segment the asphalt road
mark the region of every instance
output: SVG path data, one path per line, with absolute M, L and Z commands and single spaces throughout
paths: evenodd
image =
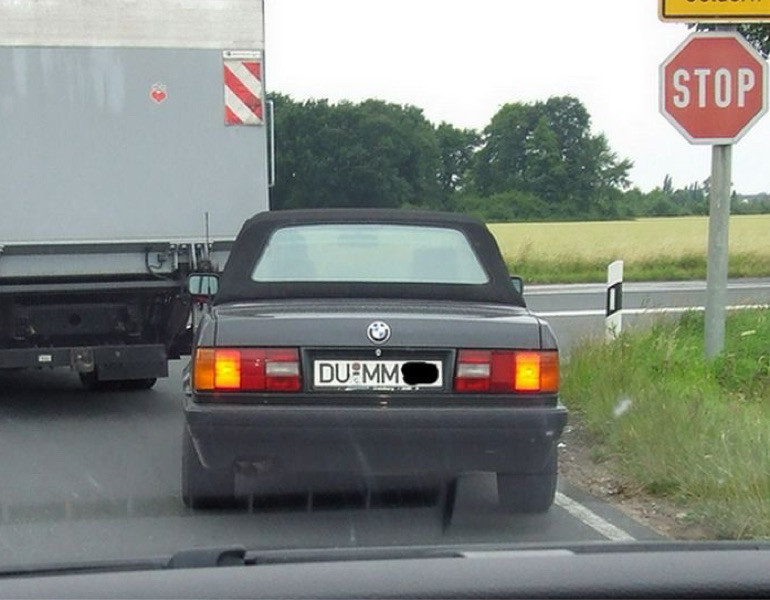
M 544 516 L 510 516 L 497 507 L 495 477 L 485 474 L 469 474 L 460 480 L 454 516 L 448 527 L 443 526 L 440 499 L 428 496 L 402 498 L 402 506 L 362 507 L 356 498 L 318 498 L 310 511 L 305 499 L 272 505 L 260 512 L 238 511 L 196 513 L 184 508 L 179 495 L 182 418 L 180 398 L 182 361 L 173 362 L 170 377 L 146 392 L 88 393 L 81 388 L 76 376 L 66 372 L 0 374 L 0 565 L 159 556 L 189 547 L 239 544 L 252 549 L 373 545 L 503 542 L 550 542 L 613 539 L 656 539 L 657 535 L 605 504 L 561 482 L 556 506 Z M 526 293 L 531 308 L 549 316 L 565 348 L 584 335 L 600 335 L 603 318 L 593 313 L 604 305 L 601 286 L 571 286 L 566 289 L 532 286 Z M 696 286 L 679 284 L 663 286 L 628 286 L 626 306 L 697 306 L 704 292 Z M 770 302 L 770 281 L 732 287 L 731 302 Z

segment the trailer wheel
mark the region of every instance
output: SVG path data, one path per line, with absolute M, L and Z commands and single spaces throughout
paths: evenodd
M 99 380 L 98 376 L 95 370 L 90 372 L 80 372 L 79 377 L 82 385 L 89 391 L 102 391 L 108 389 L 108 382 Z
M 81 382 L 85 388 L 91 391 L 132 391 L 147 390 L 153 387 L 157 381 L 157 378 L 146 378 L 118 380 L 100 380 L 96 370 L 91 372 L 81 372 L 79 375 Z
M 118 382 L 120 389 L 127 390 L 147 390 L 152 388 L 157 381 L 157 378 L 143 378 L 141 379 L 119 380 Z

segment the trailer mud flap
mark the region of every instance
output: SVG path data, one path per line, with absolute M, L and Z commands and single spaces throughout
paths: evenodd
M 94 364 L 97 371 L 99 380 L 103 381 L 133 379 L 167 377 L 168 373 L 167 354 L 163 345 L 130 345 L 132 346 L 109 347 L 93 347 Z

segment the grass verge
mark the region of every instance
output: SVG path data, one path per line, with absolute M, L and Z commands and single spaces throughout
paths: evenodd
M 607 276 L 607 266 L 615 259 L 609 256 L 597 259 L 591 259 L 579 256 L 536 257 L 525 252 L 514 258 L 506 257 L 509 272 L 523 277 L 526 283 L 581 283 L 604 282 Z M 706 279 L 706 255 L 694 253 L 674 256 L 658 256 L 626 260 L 624 266 L 624 279 L 628 281 L 662 281 Z M 729 278 L 770 276 L 770 258 L 757 253 L 732 253 L 729 258 Z
M 689 521 L 698 525 L 712 538 L 742 539 L 770 536 L 770 344 L 770 309 L 740 311 L 727 317 L 725 353 L 713 362 L 703 358 L 703 313 L 688 313 L 677 321 L 658 321 L 652 328 L 625 333 L 612 343 L 591 342 L 572 350 L 562 378 L 562 396 L 565 403 L 596 441 L 593 457 L 605 462 L 633 487 L 655 496 L 662 496 L 676 503 Z

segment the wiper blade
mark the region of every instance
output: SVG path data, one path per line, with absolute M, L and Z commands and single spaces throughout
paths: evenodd
M 245 548 L 241 546 L 225 546 L 184 549 L 175 553 L 170 558 L 166 556 L 158 558 L 91 561 L 83 563 L 72 563 L 68 562 L 17 566 L 13 566 L 0 570 L 0 578 L 6 578 L 32 576 L 110 572 L 149 571 L 156 570 L 224 566 L 242 566 L 248 564 L 256 564 L 247 562 Z
M 405 546 L 342 547 L 328 548 L 247 550 L 241 546 L 231 546 L 187 549 L 176 553 L 167 563 L 166 568 L 184 568 L 281 564 L 293 564 L 315 562 L 350 562 L 354 561 L 447 558 L 468 558 L 519 557 L 529 555 L 571 555 L 605 553 L 718 550 L 770 550 L 769 542 L 725 541 L 699 542 L 655 541 L 626 543 L 597 541 L 555 544 L 551 543 L 495 543 Z
M 314 562 L 329 562 L 375 560 L 389 560 L 409 558 L 460 558 L 464 556 L 463 551 L 453 547 L 427 546 L 403 547 L 399 546 L 385 547 L 364 547 L 264 550 L 247 551 L 243 546 L 226 546 L 218 547 L 185 549 L 174 554 L 164 567 L 173 569 L 182 568 L 201 568 L 223 566 L 237 566 L 279 564 L 290 564 Z
M 28 576 L 35 577 L 50 575 L 101 573 L 158 570 L 166 568 L 169 559 L 159 558 L 148 558 L 150 559 L 126 560 L 121 559 L 97 561 L 82 563 L 73 563 L 69 562 L 12 566 L 0 570 L 0 579 L 5 578 L 24 577 Z
M 615 542 L 611 541 L 503 543 L 483 543 L 403 546 L 337 547 L 331 548 L 250 550 L 246 552 L 243 565 L 283 564 L 315 562 L 348 562 L 353 561 L 446 558 L 477 558 L 539 556 L 547 555 L 556 556 L 607 553 L 623 553 L 744 550 L 770 551 L 770 541 L 662 541 Z

